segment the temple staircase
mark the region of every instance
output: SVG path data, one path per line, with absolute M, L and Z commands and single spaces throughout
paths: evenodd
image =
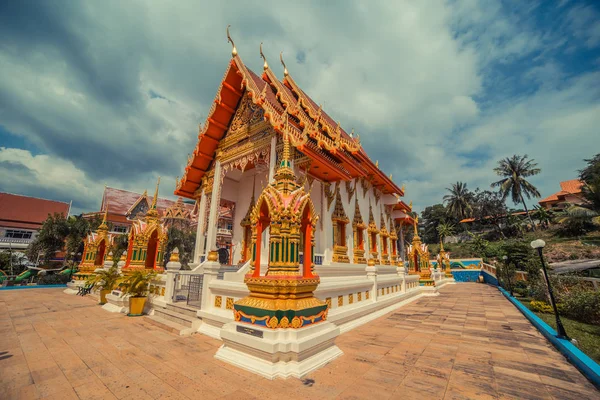
M 148 322 L 167 331 L 175 333 L 181 336 L 187 336 L 191 335 L 197 331 L 201 323 L 201 319 L 197 317 L 197 313 L 198 309 L 182 303 L 177 303 L 173 304 L 167 304 L 165 308 L 155 308 L 153 315 L 147 316 L 145 317 Z

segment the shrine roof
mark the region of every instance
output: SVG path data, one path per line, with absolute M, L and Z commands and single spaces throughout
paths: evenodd
M 100 211 L 104 211 L 108 204 L 108 213 L 112 216 L 114 221 L 117 215 L 125 216 L 133 204 L 137 203 L 144 194 L 134 192 L 116 188 L 106 187 L 105 189 Z M 176 201 L 175 201 L 158 197 L 157 202 L 157 210 L 161 216 L 165 213 L 166 209 L 176 204 Z M 194 205 L 183 203 L 184 207 L 191 212 L 194 208 Z M 151 202 L 153 197 L 145 195 L 149 205 Z
M 548 202 L 559 201 L 559 197 L 565 196 L 570 194 L 574 195 L 578 195 L 581 193 L 582 189 L 581 189 L 584 183 L 581 180 L 575 179 L 574 180 L 562 181 L 560 184 L 561 190 L 537 202 L 541 204 Z
M 66 217 L 68 215 L 70 206 L 68 203 L 8 193 L 4 193 L 0 192 L 0 226 L 13 228 L 36 229 L 40 229 L 43 223 L 47 218 L 49 214 L 57 213 L 62 214 Z

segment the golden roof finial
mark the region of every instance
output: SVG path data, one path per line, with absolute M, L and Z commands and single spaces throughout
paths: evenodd
M 378 169 L 379 167 L 379 163 L 377 159 L 375 165 Z
M 405 192 L 405 184 L 403 184 L 401 188 L 402 192 Z
M 415 220 L 413 227 L 414 225 L 414 233 L 415 237 L 418 237 L 418 215 L 416 216 L 414 222 Z
M 444 251 L 443 242 L 443 237 L 440 237 L 440 252 L 443 252 Z
M 290 74 L 289 73 L 287 69 L 286 65 L 283 60 L 282 55 L 283 52 L 280 52 L 280 60 L 284 68 L 284 77 L 286 77 Z
M 152 202 L 151 209 L 156 209 L 157 202 L 158 196 L 159 187 L 160 181 L 160 177 L 159 175 L 157 182 L 154 197 Z
M 354 136 L 354 128 L 352 128 L 350 135 L 351 138 L 355 137 Z
M 412 211 L 412 199 L 409 203 L 409 207 Z
M 289 166 L 290 152 L 290 145 L 289 141 L 288 132 L 284 130 L 284 144 L 282 158 L 282 163 L 285 162 L 287 166 L 288 164 Z
M 228 43 L 229 41 L 232 45 L 232 57 L 238 56 L 237 55 L 238 53 L 235 45 L 229 33 L 229 29 L 231 25 L 228 25 L 227 28 L 227 33 Z
M 268 65 L 267 60 L 263 52 L 262 48 L 263 42 L 261 42 L 260 45 L 260 55 L 263 60 L 264 60 L 263 69 L 265 70 L 269 68 Z
M 108 206 L 109 206 L 108 199 L 105 204 L 105 208 L 104 210 L 102 223 L 99 225 L 98 230 L 108 230 L 107 220 Z
M 389 178 L 391 181 L 392 179 L 392 175 L 393 177 L 392 173 L 390 173 Z

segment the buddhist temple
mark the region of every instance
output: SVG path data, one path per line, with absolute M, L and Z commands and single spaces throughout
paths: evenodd
M 209 253 L 219 248 L 218 231 L 224 228 L 218 224 L 219 206 L 224 199 L 238 212 L 232 214 L 231 234 L 232 264 L 249 260 L 248 253 L 256 244 L 260 262 L 261 275 L 265 273 L 269 257 L 270 230 L 267 226 L 256 243 L 248 240 L 248 216 L 254 205 L 252 200 L 275 180 L 276 166 L 280 164 L 283 147 L 283 134 L 288 135 L 290 143 L 290 166 L 298 183 L 309 193 L 320 218 L 314 232 L 314 261 L 317 265 L 335 263 L 344 264 L 353 263 L 355 259 L 365 264 L 368 258 L 374 258 L 377 264 L 397 262 L 404 257 L 398 257 L 398 243 L 391 243 L 398 235 L 389 231 L 407 221 L 411 221 L 408 207 L 403 207 L 400 198 L 405 192 L 369 158 L 362 146 L 358 135 L 353 130 L 349 133 L 320 106 L 299 87 L 280 55 L 283 78 L 278 78 L 260 47 L 260 54 L 263 59 L 263 72 L 256 74 L 245 65 L 235 46 L 205 123 L 200 126 L 197 143 L 177 184 L 175 194 L 196 201 L 198 212 L 197 239 L 194 261 L 199 264 Z M 355 215 L 372 217 L 366 229 L 354 220 Z M 304 260 L 304 248 L 301 244 L 299 258 Z M 368 239 L 361 238 L 356 229 Z M 368 241 L 369 251 L 363 248 Z

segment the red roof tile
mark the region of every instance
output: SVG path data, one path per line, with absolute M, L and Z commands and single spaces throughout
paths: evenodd
M 102 212 L 105 208 L 105 204 L 108 204 L 108 210 L 109 214 L 126 215 L 131 206 L 138 201 L 142 194 L 120 189 L 106 187 L 103 200 L 101 207 Z M 157 201 L 157 209 L 160 215 L 163 215 L 166 209 L 174 205 L 176 201 L 165 199 L 159 197 Z M 184 206 L 191 212 L 195 205 L 184 203 Z M 152 201 L 152 197 L 151 195 L 146 197 L 149 205 Z
M 577 179 L 573 179 L 575 180 L 572 180 L 560 182 L 560 186 L 563 192 L 564 191 L 572 194 L 576 194 L 581 193 L 581 187 L 583 186 L 583 182 Z
M 69 203 L 62 202 L 7 193 L 0 193 L 0 225 L 7 227 L 31 229 L 39 229 L 50 213 L 60 213 L 67 217 L 69 210 Z

